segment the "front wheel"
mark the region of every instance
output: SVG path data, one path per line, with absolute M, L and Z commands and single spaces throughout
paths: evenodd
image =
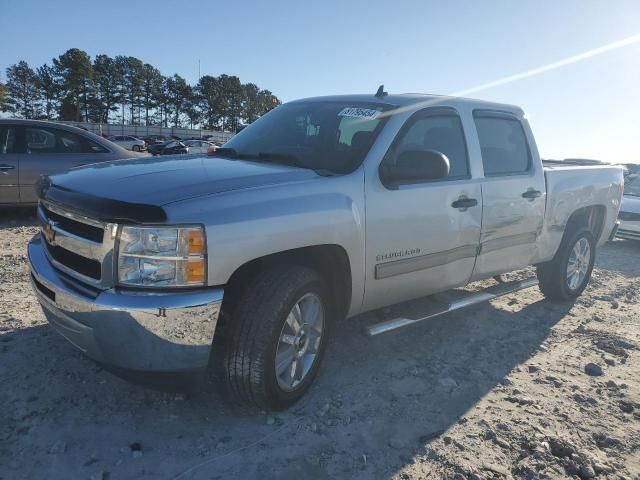
M 140 152 L 140 146 L 137 145 L 133 145 L 132 150 L 135 152 Z
M 283 265 L 272 268 L 258 275 L 239 298 L 229 320 L 229 334 L 225 336 L 225 349 L 223 366 L 227 389 L 235 401 L 260 407 L 278 410 L 288 407 L 299 399 L 309 388 L 316 375 L 325 350 L 329 330 L 331 309 L 325 281 L 314 271 L 304 267 Z
M 537 266 L 537 273 L 540 289 L 547 298 L 553 301 L 567 301 L 578 297 L 584 290 L 588 284 L 595 261 L 595 239 L 588 228 L 577 228 L 567 234 L 561 243 L 558 251 L 552 260 Z

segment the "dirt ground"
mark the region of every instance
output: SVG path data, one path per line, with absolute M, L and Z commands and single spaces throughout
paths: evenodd
M 374 313 L 344 323 L 333 341 L 318 379 L 307 396 L 287 412 L 274 414 L 238 409 L 225 403 L 216 382 L 197 381 L 188 393 L 168 393 L 125 382 L 86 358 L 48 326 L 31 291 L 25 248 L 36 229 L 32 211 L 0 212 L 0 479 L 157 479 L 325 479 L 329 478 L 380 479 L 600 478 L 640 479 L 640 312 L 637 278 L 640 273 L 640 245 L 620 240 L 601 247 L 590 287 L 575 304 L 555 305 L 544 300 L 536 287 L 476 307 L 374 338 L 364 337 L 362 327 L 377 320 Z

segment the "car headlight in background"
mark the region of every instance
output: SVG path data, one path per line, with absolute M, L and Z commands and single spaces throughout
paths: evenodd
M 120 231 L 118 254 L 118 280 L 120 285 L 154 287 L 199 286 L 206 285 L 206 245 L 204 232 L 201 227 L 133 227 L 123 226 Z

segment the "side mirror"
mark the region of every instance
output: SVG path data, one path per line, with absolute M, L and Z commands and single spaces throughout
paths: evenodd
M 395 184 L 405 182 L 413 182 L 437 180 L 445 178 L 449 175 L 450 167 L 449 160 L 443 153 L 433 150 L 407 150 L 402 152 L 398 155 L 396 164 L 380 164 L 380 177 L 384 184 Z

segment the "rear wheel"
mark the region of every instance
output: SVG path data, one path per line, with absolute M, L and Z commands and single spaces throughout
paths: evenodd
M 580 227 L 568 232 L 563 239 L 558 251 L 552 260 L 537 266 L 537 273 L 540 289 L 547 298 L 554 301 L 566 301 L 578 297 L 584 290 L 588 284 L 595 260 L 595 240 L 590 230 L 584 227 Z
M 229 320 L 228 334 L 225 339 L 225 348 L 223 366 L 227 389 L 234 400 L 264 408 L 283 409 L 294 403 L 307 391 L 316 375 L 325 350 L 329 327 L 330 305 L 325 282 L 314 270 L 297 266 L 277 266 L 258 275 L 236 302 L 236 306 Z

